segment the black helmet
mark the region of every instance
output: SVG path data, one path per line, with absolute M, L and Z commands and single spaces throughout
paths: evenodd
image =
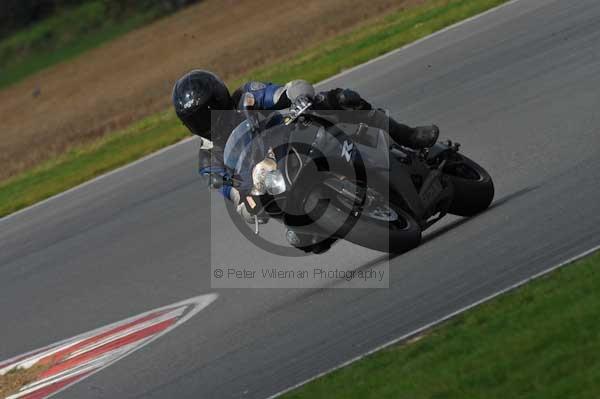
M 226 86 L 222 80 L 216 75 L 208 71 L 202 70 L 193 70 L 182 77 L 175 83 L 173 91 L 173 102 L 177 115 L 180 119 L 193 134 L 212 140 L 211 133 L 211 110 L 228 110 L 233 109 L 233 102 Z

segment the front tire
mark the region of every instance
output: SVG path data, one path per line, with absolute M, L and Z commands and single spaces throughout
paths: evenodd
M 444 169 L 444 173 L 452 183 L 454 187 L 454 196 L 448 212 L 460 216 L 473 216 L 487 209 L 493 200 L 495 190 L 492 178 L 486 170 L 474 161 L 460 154 L 456 154 L 459 158 L 450 162 Z

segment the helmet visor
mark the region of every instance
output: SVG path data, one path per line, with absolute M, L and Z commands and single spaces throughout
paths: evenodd
M 182 121 L 185 125 L 193 134 L 209 139 L 211 138 L 211 110 L 207 107 L 205 108 L 201 108 L 189 113 L 189 114 L 180 116 Z

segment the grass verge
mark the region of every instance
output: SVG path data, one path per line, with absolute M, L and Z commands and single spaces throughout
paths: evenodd
M 600 252 L 591 256 L 478 307 L 433 330 L 419 340 L 391 347 L 306 385 L 286 395 L 285 399 L 324 398 L 461 398 L 596 398 L 600 389 L 600 295 Z
M 229 82 L 230 87 L 235 87 L 248 78 L 282 82 L 299 77 L 316 82 L 406 44 L 505 2 L 507 0 L 429 0 L 423 4 L 385 16 L 379 21 L 328 41 L 287 61 L 253 71 Z M 0 183 L 0 216 L 3 216 L 63 191 L 107 171 L 132 161 L 181 139 L 187 134 L 170 111 L 147 118 L 123 131 L 114 133 L 94 144 L 82 147 L 15 177 Z
M 148 118 L 115 135 L 106 137 L 90 146 L 71 151 L 60 157 L 33 170 L 8 181 L 0 187 L 0 215 L 6 215 L 29 205 L 73 187 L 94 177 L 130 162 L 159 149 L 174 143 L 189 135 L 175 123 L 173 115 L 168 112 L 164 112 Z

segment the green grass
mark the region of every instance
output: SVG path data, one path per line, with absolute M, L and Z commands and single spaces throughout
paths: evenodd
M 116 135 L 106 137 L 93 145 L 71 151 L 56 159 L 6 182 L 0 188 L 0 215 L 6 215 L 38 201 L 73 187 L 94 177 L 130 162 L 154 151 L 179 141 L 189 135 L 174 122 L 174 118 L 169 112 L 164 112 L 157 115 L 143 120 Z
M 73 58 L 92 48 L 96 47 L 147 23 L 160 15 L 160 8 L 152 8 L 138 13 L 116 16 L 111 16 L 110 11 L 105 2 L 101 0 L 91 0 L 77 7 L 65 10 L 36 24 L 30 28 L 18 32 L 0 41 L 0 89 L 13 84 L 36 72 L 53 65 Z
M 478 307 L 437 328 L 418 341 L 385 349 L 285 395 L 285 399 L 324 398 L 332 399 L 405 398 L 469 399 L 478 398 L 494 399 L 535 398 L 597 398 L 600 393 L 600 280 L 600 252 L 592 256 Z
M 396 12 L 389 15 L 371 26 L 367 26 L 349 34 L 340 36 L 304 53 L 291 61 L 275 65 L 254 72 L 250 75 L 255 79 L 275 81 L 283 81 L 300 76 L 312 82 L 317 82 L 359 64 L 381 55 L 433 33 L 455 23 L 480 13 L 505 2 L 507 0 L 435 0 L 426 2 L 422 5 Z
M 282 82 L 295 78 L 302 78 L 315 82 L 418 39 L 445 27 L 505 2 L 507 0 L 431 0 L 422 5 L 391 14 L 374 24 L 362 27 L 351 33 L 332 39 L 289 60 L 254 71 L 227 82 L 232 88 L 251 78 Z M 147 118 L 124 131 L 114 133 L 97 143 L 66 154 L 59 158 L 0 184 L 0 216 L 8 214 L 58 193 L 114 168 L 125 164 L 188 135 L 172 113 L 168 111 L 159 115 Z

